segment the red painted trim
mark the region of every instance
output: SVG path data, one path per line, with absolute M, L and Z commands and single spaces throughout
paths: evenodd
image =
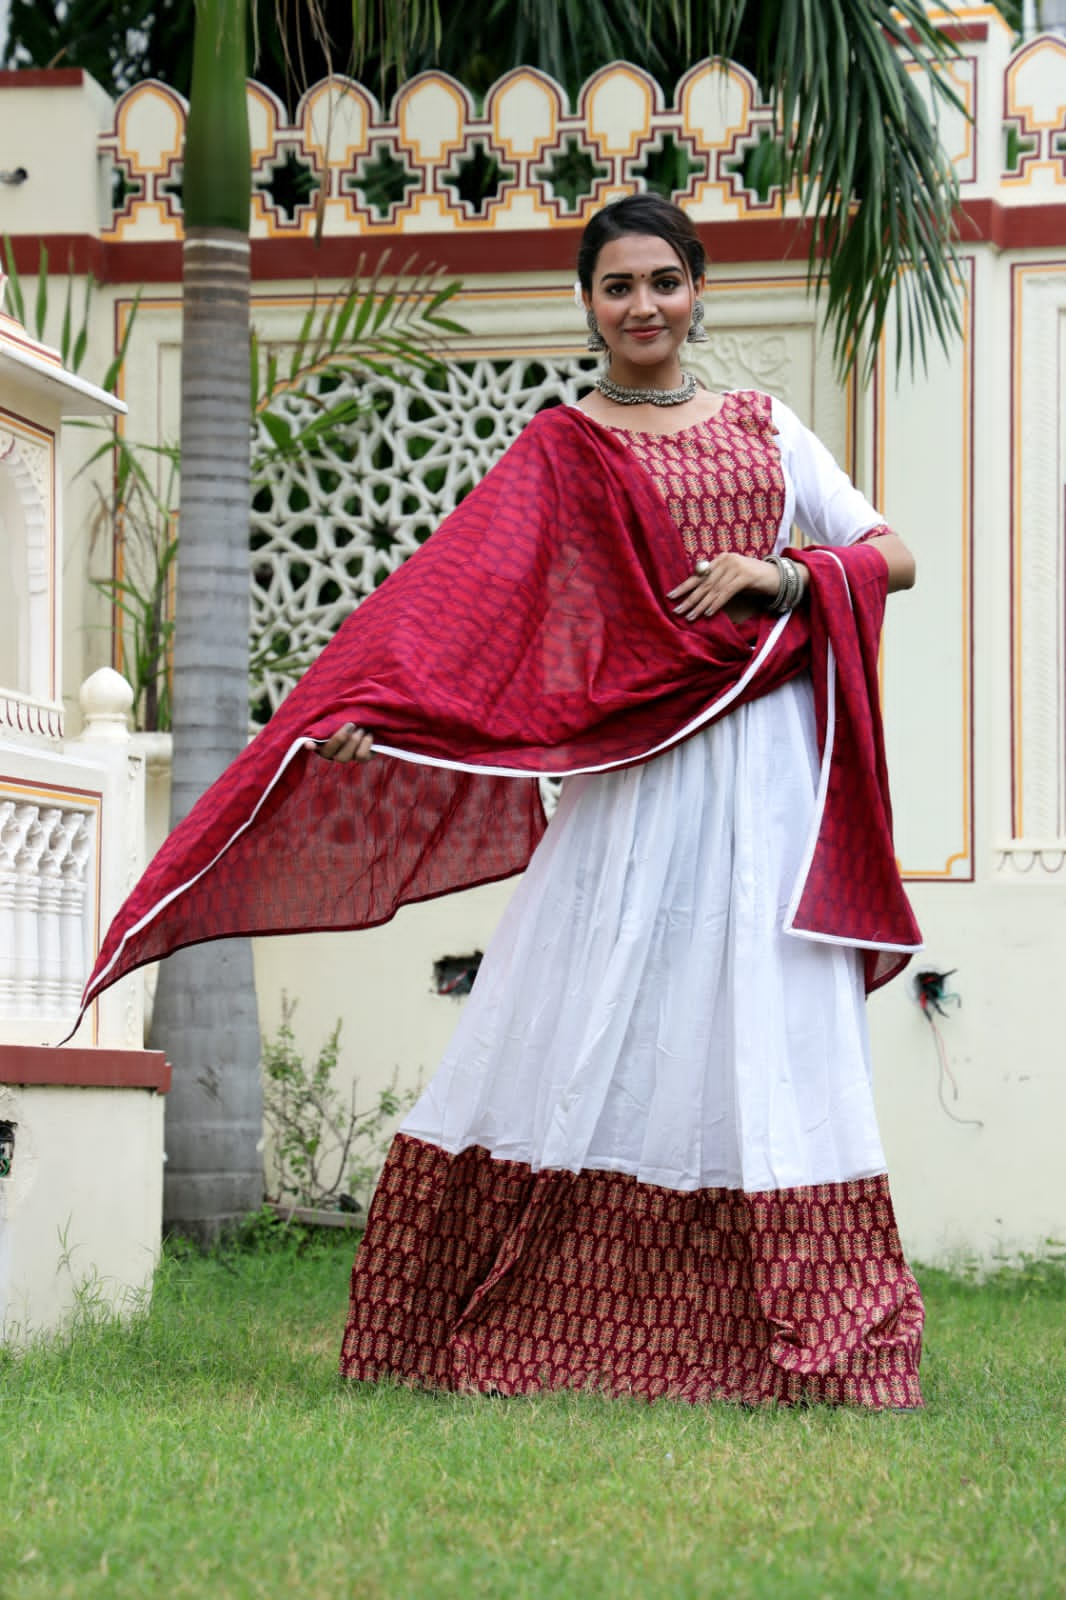
M 253 280 L 298 278 L 313 275 L 325 278 L 348 277 L 362 256 L 369 269 L 377 266 L 387 251 L 391 265 L 398 268 L 413 253 L 421 264 L 433 263 L 442 272 L 463 276 L 481 275 L 488 268 L 495 274 L 537 271 L 574 271 L 580 229 L 576 226 L 533 230 L 471 230 L 371 237 L 325 238 L 316 246 L 302 239 L 251 240 L 251 269 Z M 810 247 L 811 224 L 807 221 L 760 218 L 700 225 L 700 231 L 712 260 L 717 263 L 794 260 L 805 262 Z
M 978 259 L 971 255 L 968 259 L 969 271 L 969 345 L 970 357 L 968 378 L 969 406 L 968 528 L 967 532 L 969 591 L 968 598 L 969 714 L 969 810 L 970 826 L 969 849 L 969 870 L 963 881 L 974 883 L 976 879 L 978 789 L 976 781 L 976 605 L 976 450 L 977 444 L 976 419 L 978 360 L 978 345 L 977 334 L 979 323 L 977 312 Z
M 361 257 L 368 272 L 375 269 L 386 254 L 397 269 L 413 254 L 422 267 L 432 264 L 445 275 L 474 277 L 486 272 L 574 271 L 579 228 L 575 225 L 539 230 L 466 229 L 453 232 L 324 238 L 318 245 L 306 238 L 251 239 L 251 266 L 253 281 L 347 278 Z M 12 239 L 19 273 L 35 274 L 41 245 L 46 244 L 56 272 L 92 273 L 101 284 L 149 283 L 180 284 L 182 275 L 182 247 L 179 241 L 104 240 L 81 234 L 20 235 Z M 990 198 L 965 200 L 959 212 L 960 243 L 988 243 L 998 249 L 1061 248 L 1066 242 L 1066 203 L 1004 205 Z M 699 225 L 712 264 L 807 262 L 812 236 L 810 220 L 758 217 Z
M 1062 710 L 1061 687 L 1064 673 L 1063 646 L 1064 632 L 1060 631 L 1057 642 L 1057 680 L 1060 684 L 1059 745 L 1060 757 L 1057 778 L 1057 824 L 1060 837 L 1066 828 L 1066 789 L 1063 784 L 1066 779 L 1066 753 L 1063 749 L 1062 738 Z M 1062 608 L 1061 615 L 1066 624 L 1066 574 L 1064 574 L 1060 599 Z M 1063 372 L 1061 354 L 1057 362 L 1057 393 L 1062 394 Z M 1063 486 L 1061 510 L 1066 518 L 1066 485 Z M 1066 527 L 1066 521 L 1061 525 Z
M 1061 735 L 1062 723 L 1061 708 L 1062 702 L 1060 697 L 1060 756 L 1058 778 L 1058 797 L 1057 812 L 1058 832 L 1061 837 L 1066 830 L 1066 751 L 1063 751 Z M 1058 647 L 1057 680 L 1061 686 L 1064 680 L 1063 641 L 1066 637 L 1066 574 L 1064 574 L 1061 599 L 1064 630 L 1059 634 Z M 1062 393 L 1063 372 L 1061 354 L 1057 364 L 1058 393 Z M 1066 485 L 1063 485 L 1061 512 L 1066 519 Z M 1066 520 L 1061 525 L 1066 527 Z
M 989 243 L 1001 250 L 1031 248 L 1059 248 L 1066 243 L 1066 203 L 1003 205 L 993 199 L 963 200 L 958 213 L 960 240 L 964 243 Z
M 1011 265 L 1010 278 L 1009 382 L 1008 413 L 1009 485 L 1008 529 L 1009 573 L 1008 591 L 1009 613 L 1009 752 L 1011 837 L 1018 838 L 1018 800 L 1017 777 L 1018 751 L 1016 650 L 1017 645 L 1015 611 L 1017 601 L 1015 575 L 1018 532 L 1015 510 L 1017 487 L 1017 424 L 1014 401 L 1017 363 L 1019 359 L 1017 315 L 1018 287 L 1018 263 Z
M 34 791 L 45 790 L 58 796 L 91 799 L 103 801 L 102 791 L 66 784 L 57 784 L 0 772 L 0 784 L 6 783 L 18 788 L 22 788 Z
M 937 27 L 936 31 L 941 38 L 952 44 L 980 43 L 987 40 L 989 32 L 988 24 L 980 22 L 949 24 Z M 915 30 L 908 28 L 905 34 L 911 44 L 919 43 L 919 36 Z
M 449 276 L 480 275 L 489 267 L 493 274 L 536 271 L 574 271 L 579 231 L 577 226 L 538 230 L 463 230 L 451 232 L 324 238 L 318 245 L 306 238 L 251 239 L 251 272 L 254 281 L 349 277 L 361 257 L 368 272 L 373 271 L 386 255 L 396 269 L 413 255 L 423 269 L 430 264 Z M 182 247 L 179 241 L 107 241 L 85 235 L 51 234 L 11 238 L 19 274 L 29 275 L 37 272 L 41 244 L 45 244 L 57 272 L 89 273 L 101 284 L 182 282 Z M 700 230 L 713 263 L 806 261 L 813 229 L 807 220 L 757 218 L 701 225 Z
M 10 88 L 14 89 L 51 88 L 70 86 L 75 87 L 81 85 L 88 75 L 83 68 L 72 67 L 52 69 L 26 68 L 0 70 L 0 89 Z
M 141 274 L 132 259 L 124 259 L 124 254 L 132 250 L 148 253 L 142 258 L 150 260 L 152 253 L 162 248 L 153 242 L 143 242 L 137 245 L 108 243 L 90 235 L 71 233 L 49 233 L 51 234 L 10 236 L 17 269 L 23 277 L 37 273 L 41 246 L 47 247 L 51 271 L 55 274 L 70 272 L 80 276 L 90 271 L 98 282 L 135 282 Z M 149 276 L 145 281 L 181 281 L 181 245 L 177 243 L 171 246 L 161 246 L 173 250 L 177 277 L 171 271 L 163 278 Z M 120 268 L 117 273 L 108 269 L 113 255 Z
M 968 691 L 968 768 L 961 776 L 966 789 L 969 826 L 967 872 L 932 882 L 951 884 L 972 884 L 976 879 L 976 808 L 977 804 L 975 754 L 975 586 L 974 562 L 975 554 L 975 514 L 976 391 L 977 329 L 976 300 L 977 258 L 970 254 L 961 258 L 960 264 L 968 273 L 968 323 L 969 367 L 967 381 L 969 393 L 968 408 L 968 425 L 967 520 L 963 531 L 967 549 L 968 571 L 968 592 L 965 599 L 967 613 Z
M 0 405 L 0 415 L 5 416 L 23 424 L 32 431 L 42 436 L 46 436 L 54 442 L 56 438 L 56 431 L 43 426 L 40 420 L 23 414 L 7 407 Z
M 45 1085 L 87 1088 L 141 1088 L 166 1094 L 171 1086 L 172 1070 L 162 1051 L 105 1048 L 29 1046 L 0 1044 L 0 1083 L 39 1086 Z

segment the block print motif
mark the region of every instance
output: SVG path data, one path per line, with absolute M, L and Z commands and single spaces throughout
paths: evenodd
M 356 1261 L 340 1371 L 351 1379 L 393 1378 L 428 1387 L 514 1395 L 569 1387 L 657 1399 L 847 1403 L 874 1408 L 921 1405 L 918 1377 L 923 1311 L 918 1289 L 902 1255 L 885 1177 L 755 1194 L 719 1189 L 677 1193 L 610 1172 L 539 1172 L 473 1147 L 455 1156 L 402 1134 L 392 1147 Z

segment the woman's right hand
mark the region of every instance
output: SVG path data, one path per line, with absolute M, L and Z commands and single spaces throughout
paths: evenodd
M 348 722 L 337 729 L 323 745 L 316 746 L 317 754 L 328 760 L 343 762 L 355 761 L 366 762 L 370 760 L 372 753 L 372 735 L 365 729 Z

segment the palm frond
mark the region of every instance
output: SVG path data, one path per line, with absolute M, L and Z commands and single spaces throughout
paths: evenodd
M 451 67 L 469 58 L 472 40 L 491 39 L 493 61 L 501 69 L 527 60 L 564 83 L 580 82 L 596 63 L 627 56 L 654 72 L 661 63 L 701 57 L 737 60 L 754 72 L 773 110 L 783 151 L 780 176 L 786 192 L 794 189 L 814 226 L 809 275 L 816 296 L 822 298 L 838 365 L 845 372 L 862 359 L 868 371 L 894 301 L 898 305 L 897 360 L 924 361 L 930 335 L 947 345 L 959 324 L 959 277 L 954 245 L 958 184 L 938 138 L 940 110 L 961 107 L 946 70 L 955 49 L 935 27 L 922 0 L 647 0 L 617 0 L 610 5 L 577 0 L 487 0 L 471 7 L 467 26 L 441 34 L 441 0 L 351 0 L 357 66 L 368 60 L 401 75 L 408 61 Z
M 797 190 L 804 210 L 815 224 L 808 272 L 816 296 L 823 297 L 838 368 L 845 373 L 861 359 L 868 374 L 892 304 L 898 308 L 896 360 L 925 363 L 930 334 L 946 347 L 960 324 L 955 230 L 958 184 L 938 136 L 938 118 L 941 108 L 962 109 L 945 68 L 955 50 L 930 21 L 921 0 L 767 0 L 761 8 L 754 69 L 773 106 L 784 148 L 783 183 Z M 736 22 L 736 0 L 725 0 L 720 10 Z
M 350 280 L 329 297 L 321 297 L 316 286 L 282 374 L 278 353 L 252 333 L 251 397 L 253 417 L 258 417 L 270 443 L 256 448 L 252 477 L 259 477 L 270 463 L 303 455 L 348 430 L 365 408 L 363 400 L 321 391 L 322 381 L 360 374 L 400 379 L 440 369 L 440 351 L 451 335 L 465 331 L 441 311 L 461 288 L 457 282 L 442 282 L 434 266 L 421 267 L 411 255 L 393 273 L 386 251 L 368 275 L 361 257 Z M 295 390 L 312 405 L 313 416 L 297 424 L 284 399 Z
M 354 67 L 357 73 L 370 58 L 377 58 L 383 74 L 393 71 L 402 81 L 412 54 L 428 48 L 433 53 L 439 50 L 442 33 L 441 9 L 436 0 L 352 0 L 353 48 Z M 305 0 L 312 14 L 318 6 L 318 0 Z

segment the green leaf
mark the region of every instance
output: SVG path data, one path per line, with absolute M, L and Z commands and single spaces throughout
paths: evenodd
M 359 339 L 363 334 L 373 312 L 374 304 L 372 291 L 368 291 L 362 296 L 352 328 L 351 337 L 353 342 Z
M 119 350 L 108 368 L 100 387 L 113 392 L 124 364 L 129 344 L 135 324 L 143 290 L 138 288 L 128 315 Z
M 346 337 L 348 325 L 354 313 L 356 297 L 354 290 L 339 296 L 335 306 L 335 311 L 328 342 L 328 351 L 332 355 L 341 347 Z
M 277 448 L 285 453 L 292 450 L 294 440 L 293 431 L 288 423 L 274 412 L 264 411 L 260 413 L 260 420 Z
M 48 306 L 48 248 L 42 243 L 40 249 L 35 314 L 36 334 L 39 339 L 43 338 L 47 320 Z
M 3 237 L 3 243 L 7 280 L 6 292 L 10 297 L 12 312 L 16 319 L 25 326 L 25 307 L 21 281 L 15 260 L 12 244 L 9 236 L 5 233 Z
M 71 369 L 75 372 L 79 371 L 83 362 L 87 348 L 89 319 L 87 306 L 84 320 L 75 338 L 70 361 Z
M 73 281 L 72 273 L 68 273 L 63 317 L 60 341 L 60 354 L 64 365 L 69 367 L 71 354 L 72 295 Z
M 289 373 L 289 382 L 293 381 L 300 369 L 314 324 L 317 307 L 317 287 L 313 293 L 311 303 L 305 315 L 295 342 Z

